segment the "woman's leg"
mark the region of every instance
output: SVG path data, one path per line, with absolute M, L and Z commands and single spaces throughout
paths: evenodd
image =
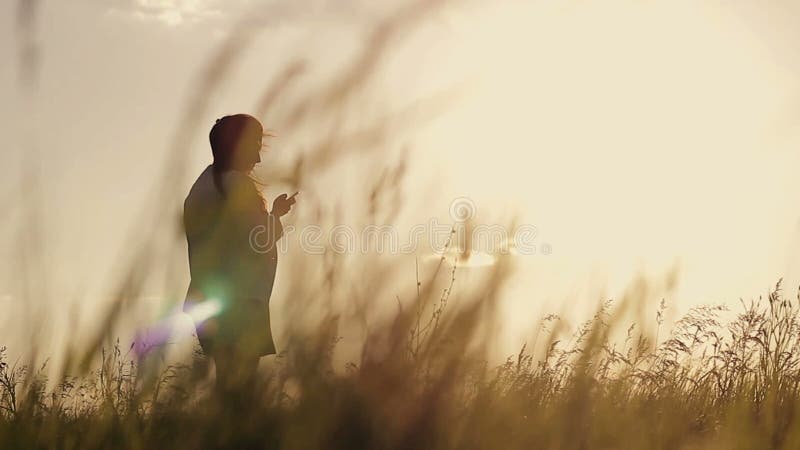
M 216 368 L 216 392 L 220 401 L 232 408 L 242 408 L 247 406 L 247 402 L 253 398 L 258 361 L 258 357 L 250 356 L 243 356 L 233 351 L 224 352 L 219 351 L 213 356 Z

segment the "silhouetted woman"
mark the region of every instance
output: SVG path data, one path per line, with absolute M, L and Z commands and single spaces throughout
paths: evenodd
M 203 352 L 215 361 L 218 391 L 230 392 L 252 380 L 260 357 L 276 352 L 271 332 L 268 303 L 272 291 L 277 265 L 277 242 L 284 232 L 279 218 L 288 212 L 295 201 L 283 194 L 274 200 L 272 211 L 268 211 L 264 200 L 250 176 L 253 167 L 259 162 L 264 134 L 262 125 L 256 118 L 241 113 L 218 119 L 210 132 L 209 137 L 214 161 L 198 177 L 184 203 L 184 224 L 187 238 L 191 281 L 183 309 L 193 317 Z

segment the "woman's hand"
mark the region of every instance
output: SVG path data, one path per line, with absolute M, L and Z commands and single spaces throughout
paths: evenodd
M 275 198 L 273 202 L 273 206 L 271 214 L 279 217 L 283 216 L 289 212 L 291 208 L 296 202 L 295 197 L 297 193 L 293 194 L 290 198 L 286 193 L 284 193 Z

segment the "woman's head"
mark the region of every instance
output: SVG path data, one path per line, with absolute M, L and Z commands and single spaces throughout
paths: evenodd
M 255 117 L 245 114 L 237 114 L 222 117 L 216 121 L 209 134 L 209 138 L 214 159 L 214 168 L 218 171 L 235 170 L 248 172 L 252 170 L 255 165 L 261 161 L 260 154 L 264 134 L 262 125 Z

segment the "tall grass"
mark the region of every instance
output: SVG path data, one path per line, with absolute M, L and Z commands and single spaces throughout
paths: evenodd
M 483 347 L 471 345 L 485 292 L 476 294 L 469 307 L 453 310 L 432 293 L 423 301 L 440 301 L 421 321 L 416 311 L 398 312 L 390 322 L 373 327 L 360 358 L 351 362 L 345 370 L 337 370 L 330 361 L 338 337 L 334 320 L 310 335 L 294 335 L 272 370 L 263 371 L 247 408 L 231 410 L 209 393 L 202 363 L 166 367 L 154 384 L 145 389 L 133 361 L 125 358 L 119 345 L 102 352 L 102 366 L 86 376 L 61 378 L 52 390 L 46 390 L 43 372 L 30 367 L 14 367 L 0 352 L 0 443 L 6 448 L 499 448 L 797 448 L 800 426 L 794 413 L 800 393 L 798 303 L 783 296 L 779 285 L 765 298 L 745 304 L 728 322 L 721 322 L 722 307 L 698 307 L 676 322 L 664 340 L 656 345 L 631 325 L 623 342 L 609 342 L 609 331 L 618 325 L 609 302 L 577 329 L 566 344 L 554 335 L 556 315 L 543 321 L 545 344 L 539 356 L 525 348 L 498 367 L 487 364 Z
M 154 198 L 133 228 L 140 238 L 119 269 L 120 278 L 109 281 L 115 296 L 86 343 L 67 345 L 65 362 L 54 370 L 34 357 L 13 361 L 0 349 L 0 449 L 404 448 L 551 448 L 555 449 L 638 448 L 799 448 L 800 422 L 795 418 L 800 370 L 799 302 L 785 298 L 779 283 L 767 297 L 747 303 L 732 318 L 723 307 L 696 307 L 664 332 L 663 301 L 652 323 L 624 324 L 620 318 L 630 303 L 651 300 L 631 297 L 621 304 L 606 302 L 576 330 L 566 333 L 558 316 L 545 317 L 536 341 L 498 366 L 488 359 L 501 292 L 510 269 L 507 257 L 486 269 L 478 282 L 463 283 L 459 268 L 443 259 L 420 271 L 412 288 L 398 283 L 409 271 L 396 258 L 328 252 L 320 258 L 296 260 L 290 274 L 277 280 L 290 304 L 272 320 L 291 324 L 279 339 L 283 350 L 248 393 L 248 406 L 233 409 L 210 392 L 213 374 L 204 356 L 194 353 L 181 364 L 158 364 L 159 358 L 138 358 L 133 345 L 113 339 L 146 283 L 156 279 L 175 292 L 185 289 L 174 272 L 185 263 L 180 231 L 174 228 L 183 194 L 179 188 L 193 135 L 204 135 L 201 122 L 235 61 L 251 42 L 259 21 L 249 16 L 199 73 L 172 142 L 163 177 L 153 187 Z M 391 223 L 402 204 L 402 180 L 410 175 L 404 160 L 392 165 L 383 160 L 396 132 L 426 121 L 446 104 L 447 96 L 414 103 L 404 110 L 364 121 L 357 110 L 374 73 L 395 42 L 444 2 L 412 2 L 373 27 L 360 54 L 336 76 L 312 90 L 292 94 L 290 87 L 301 80 L 308 61 L 291 61 L 263 90 L 254 107 L 271 129 L 288 130 L 327 125 L 302 147 L 286 152 L 299 156 L 267 168 L 258 175 L 291 189 L 304 186 L 303 219 L 322 224 Z M 337 162 L 352 154 L 381 164 L 381 170 L 362 174 L 369 185 L 361 208 L 354 212 L 328 206 L 312 180 L 333 170 Z M 343 327 L 361 326 L 363 334 L 344 368 L 335 363 Z M 34 21 L 32 3 L 20 0 L 21 21 Z M 376 315 L 376 302 L 397 300 L 397 310 Z M 28 62 L 23 76 L 34 78 L 38 66 Z M 26 197 L 27 207 L 36 210 L 35 199 Z M 38 272 L 26 267 L 25 280 Z M 34 343 L 28 354 L 40 354 Z

